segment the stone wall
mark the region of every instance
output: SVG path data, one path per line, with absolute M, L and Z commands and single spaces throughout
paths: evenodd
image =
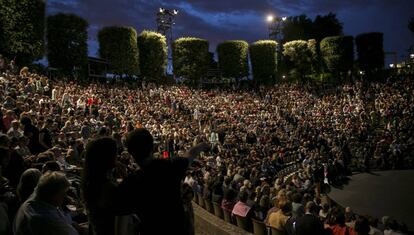
M 193 203 L 196 235 L 252 235 L 251 233 L 247 232 L 240 228 L 234 225 L 230 224 L 210 213 L 202 208 L 198 204 Z

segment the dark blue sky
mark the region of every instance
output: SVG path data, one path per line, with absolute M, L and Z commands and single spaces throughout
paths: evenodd
M 343 24 L 345 34 L 354 36 L 364 32 L 379 31 L 384 33 L 384 43 L 385 51 L 394 51 L 398 53 L 398 60 L 407 55 L 406 51 L 414 42 L 414 35 L 407 28 L 409 18 L 414 15 L 414 0 L 187 0 L 105 0 L 47 0 L 47 14 L 53 14 L 59 12 L 70 12 L 82 16 L 90 22 L 89 37 L 89 54 L 95 57 L 97 50 L 96 33 L 102 26 L 119 25 L 132 26 L 139 32 L 145 29 L 156 30 L 155 16 L 159 7 L 174 8 L 179 10 L 174 31 L 174 37 L 189 36 L 201 37 L 210 40 L 210 50 L 214 51 L 217 44 L 222 41 L 232 39 L 243 39 L 249 42 L 267 38 L 267 26 L 265 20 L 266 15 L 270 13 L 282 16 L 305 14 L 313 18 L 318 14 L 336 13 L 339 19 Z

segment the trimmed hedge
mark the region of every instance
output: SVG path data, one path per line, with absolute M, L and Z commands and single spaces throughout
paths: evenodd
M 192 81 L 196 84 L 202 77 L 206 76 L 209 66 L 209 42 L 206 40 L 198 38 L 187 37 L 185 38 L 179 38 L 173 42 L 173 64 L 174 74 L 177 76 L 181 76 Z
M 139 53 L 139 61 L 141 76 L 152 79 L 158 79 L 162 78 L 165 74 L 166 70 L 168 55 L 167 48 L 167 44 L 165 36 L 156 32 L 148 31 L 143 31 L 137 38 Z
M 37 59 L 41 59 L 44 55 L 44 43 L 45 9 L 45 0 L 0 0 L 0 53 L 10 58 L 16 58 L 16 63 L 21 66 L 26 65 Z
M 88 47 L 87 43 L 88 37 L 88 23 L 85 19 L 73 14 L 65 14 L 61 13 L 47 17 L 47 57 L 50 66 L 61 69 L 64 73 L 71 73 L 75 66 L 83 68 L 87 65 L 88 59 Z
M 327 37 L 322 40 L 320 44 L 321 55 L 327 67 L 330 72 L 345 72 L 351 70 L 353 66 L 354 53 L 353 42 L 353 36 L 334 36 L 332 37 Z
M 277 70 L 277 52 L 276 54 L 277 46 L 277 42 L 272 40 L 261 40 L 257 41 L 250 45 L 249 50 L 253 76 L 253 79 L 258 83 L 270 84 L 275 82 L 274 78 Z
M 296 40 L 285 43 L 283 46 L 283 54 L 292 64 L 296 73 L 300 74 L 302 78 L 303 79 L 305 75 L 310 73 L 311 72 L 312 64 L 314 53 L 312 50 L 312 41 L 308 43 L 308 41 L 300 40 Z
M 100 47 L 99 50 L 99 54 L 101 58 L 105 59 L 109 62 L 112 72 L 118 75 L 122 75 L 125 74 L 130 76 L 133 75 L 138 75 L 139 71 L 139 60 L 137 40 L 137 34 L 136 30 L 130 27 L 123 27 L 113 26 L 102 28 L 98 33 L 98 39 Z
M 383 33 L 376 32 L 361 34 L 356 37 L 356 42 L 358 57 L 358 61 L 360 69 L 369 71 L 375 69 L 380 69 L 384 67 L 384 61 L 383 38 Z
M 232 40 L 230 41 L 226 41 L 221 43 L 217 46 L 218 60 L 219 67 L 222 72 L 224 77 L 239 78 L 248 76 L 249 71 L 248 62 L 248 50 L 249 46 L 246 41 L 236 40 Z

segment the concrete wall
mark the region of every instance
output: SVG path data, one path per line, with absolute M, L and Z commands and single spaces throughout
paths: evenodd
M 196 235 L 252 235 L 251 233 L 247 232 L 240 228 L 234 225 L 228 223 L 205 210 L 198 205 L 193 203 L 194 212 L 195 228 Z

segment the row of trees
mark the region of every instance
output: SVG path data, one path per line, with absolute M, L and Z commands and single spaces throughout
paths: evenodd
M 321 37 L 325 36 L 342 34 L 342 26 L 333 13 L 323 16 L 317 16 L 313 21 L 303 15 L 288 18 L 283 28 L 284 40 L 283 47 L 274 41 L 268 40 L 258 41 L 250 45 L 244 41 L 237 40 L 224 42 L 218 45 L 217 50 L 219 67 L 225 77 L 239 78 L 248 76 L 250 64 L 254 80 L 263 83 L 275 82 L 277 71 L 285 73 L 290 72 L 304 78 L 307 74 L 326 72 L 340 74 L 349 70 L 353 67 L 354 43 L 353 38 L 348 36 Z M 10 58 L 16 56 L 20 65 L 39 59 L 46 53 L 50 66 L 58 68 L 65 73 L 71 73 L 74 69 L 85 68 L 87 63 L 88 50 L 87 45 L 88 33 L 88 22 L 74 14 L 60 14 L 44 17 L 45 5 L 43 0 L 0 0 L 0 53 Z M 167 45 L 165 37 L 155 32 L 145 31 L 138 35 L 135 29 L 127 27 L 107 27 L 100 30 L 98 34 L 99 48 L 99 55 L 110 63 L 112 72 L 116 74 L 137 75 L 151 79 L 161 78 L 165 73 L 167 62 Z M 194 80 L 204 76 L 211 65 L 211 54 L 208 50 L 209 44 L 207 40 L 196 38 L 180 38 L 173 43 L 172 50 L 174 71 L 176 76 L 181 76 Z M 358 55 L 358 66 L 364 70 L 370 70 L 383 67 L 384 59 L 382 33 L 361 34 L 355 39 Z M 282 58 L 278 58 L 277 48 L 283 48 Z M 46 25 L 46 46 L 44 46 L 44 29 Z M 277 63 L 282 62 L 283 66 Z

